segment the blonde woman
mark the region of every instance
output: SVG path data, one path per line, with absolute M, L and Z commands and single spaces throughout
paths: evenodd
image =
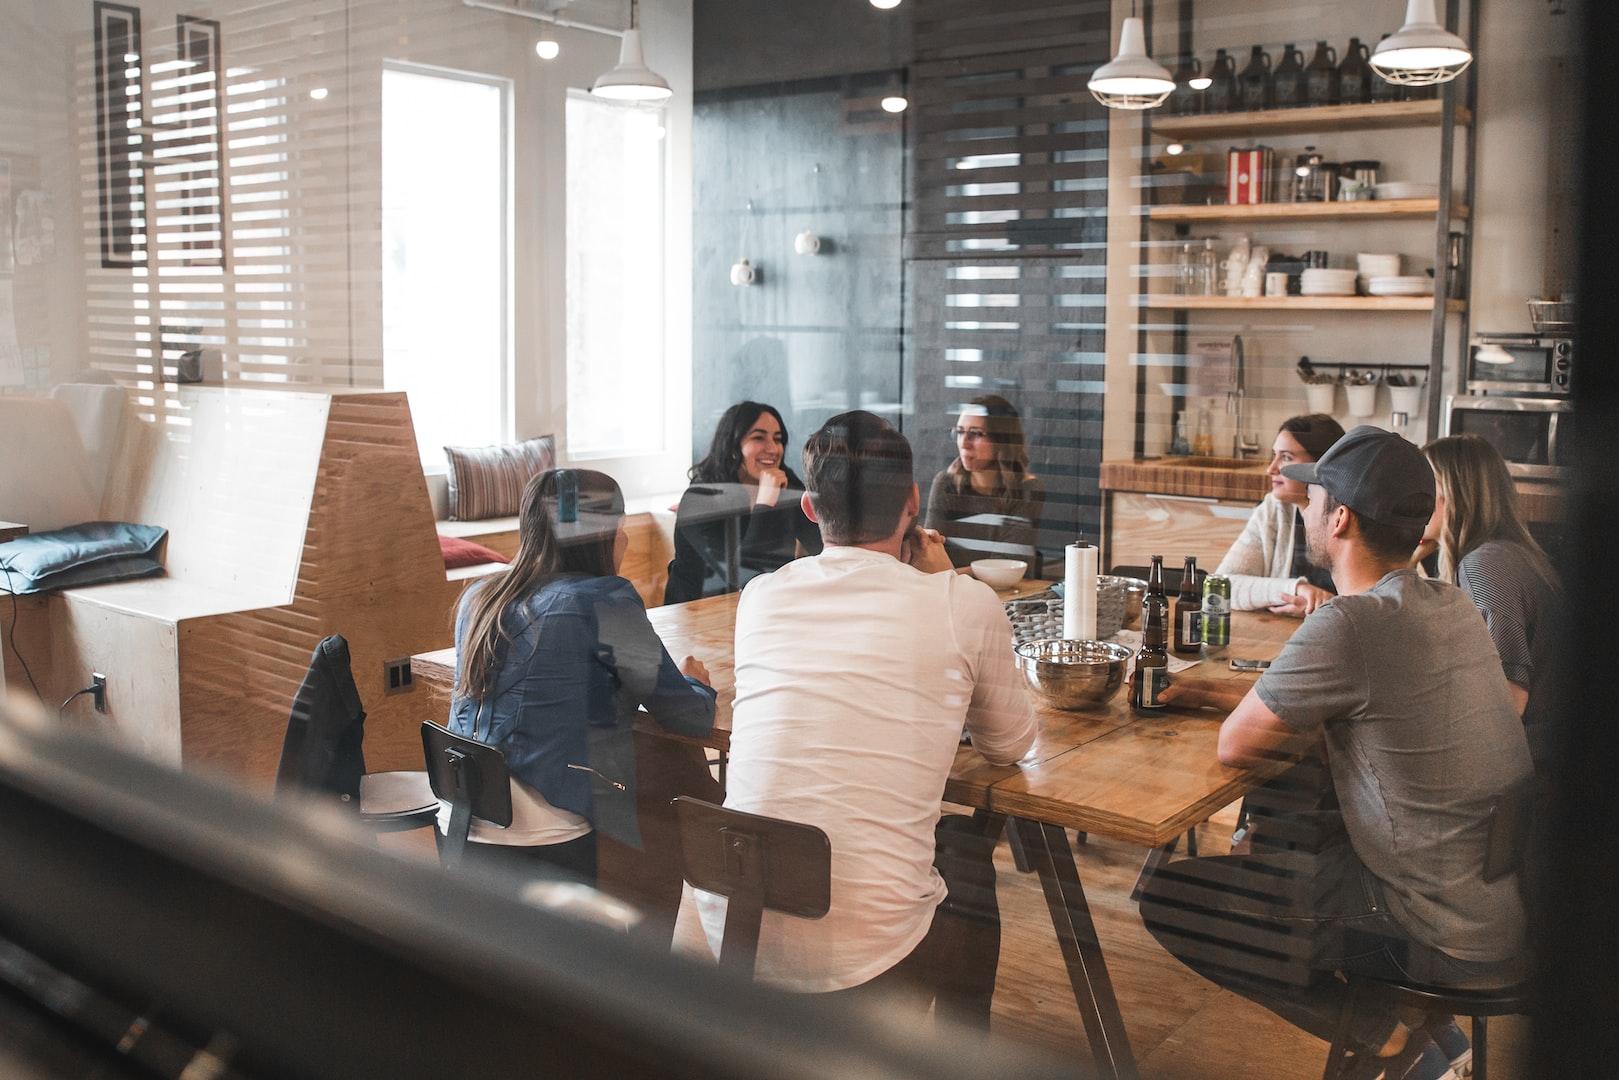
M 1036 540 L 1044 497 L 1043 482 L 1029 470 L 1029 459 L 1020 416 L 1010 402 L 998 395 L 981 395 L 963 407 L 953 432 L 958 456 L 933 478 L 928 497 L 926 526 L 945 535 L 952 562 L 959 567 L 979 558 L 1002 556 L 1037 561 Z
M 1516 708 L 1525 721 L 1532 751 L 1539 762 L 1544 749 L 1545 731 L 1542 722 L 1549 710 L 1545 690 L 1555 629 L 1562 616 L 1561 586 L 1547 556 L 1519 517 L 1515 487 L 1504 460 L 1491 444 L 1475 434 L 1440 438 L 1423 449 L 1435 473 L 1438 491 L 1435 512 L 1424 534 L 1423 548 L 1437 548 L 1441 579 L 1460 585 L 1482 612 L 1500 657 Z

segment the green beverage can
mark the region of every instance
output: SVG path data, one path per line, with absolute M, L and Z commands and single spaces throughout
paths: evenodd
M 1202 607 L 1203 641 L 1204 646 L 1220 647 L 1227 646 L 1230 641 L 1231 615 L 1231 583 L 1229 578 L 1211 574 L 1205 578 Z

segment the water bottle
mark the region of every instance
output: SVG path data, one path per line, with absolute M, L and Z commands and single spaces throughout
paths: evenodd
M 1199 272 L 1198 259 L 1191 243 L 1187 242 L 1181 246 L 1176 258 L 1174 291 L 1177 296 L 1199 295 Z
M 1215 295 L 1217 291 L 1219 262 L 1213 238 L 1206 238 L 1202 250 L 1198 255 L 1197 294 L 1206 296 Z
M 578 484 L 576 472 L 570 469 L 559 471 L 557 475 L 558 507 L 558 521 L 562 523 L 572 523 L 578 521 Z

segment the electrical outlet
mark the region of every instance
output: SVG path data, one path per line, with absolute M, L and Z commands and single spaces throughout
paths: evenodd
M 385 694 L 389 695 L 407 692 L 413 689 L 411 660 L 408 656 L 384 661 L 384 680 Z
M 96 711 L 103 714 L 107 713 L 107 678 L 103 673 L 93 672 L 91 678 L 93 704 Z

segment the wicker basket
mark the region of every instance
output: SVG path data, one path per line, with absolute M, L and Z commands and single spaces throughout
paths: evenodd
M 1043 638 L 1061 638 L 1063 634 L 1064 601 L 1049 590 L 1007 602 L 1005 606 L 1017 644 Z M 1124 579 L 1103 577 L 1098 580 L 1097 619 L 1097 639 L 1106 640 L 1119 632 L 1123 625 L 1126 603 L 1127 589 Z

